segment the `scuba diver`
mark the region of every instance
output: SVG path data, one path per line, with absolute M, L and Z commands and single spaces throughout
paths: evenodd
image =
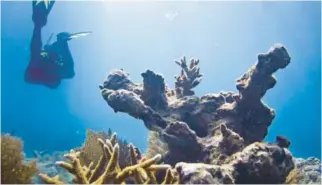
M 56 1 L 44 0 L 38 0 L 36 1 L 32 1 L 32 20 L 34 24 L 33 34 L 30 46 L 30 51 L 31 55 L 29 64 L 25 72 L 25 82 L 33 84 L 41 84 L 47 87 L 52 89 L 56 89 L 60 84 L 62 79 L 70 79 L 75 76 L 74 67 L 74 62 L 68 45 L 68 41 L 74 38 L 81 36 L 86 36 L 91 32 L 84 32 L 72 34 L 64 32 L 57 34 L 57 40 L 51 44 L 49 43 L 52 35 L 42 50 L 42 42 L 41 33 L 42 29 L 47 23 L 47 18 L 55 2 Z

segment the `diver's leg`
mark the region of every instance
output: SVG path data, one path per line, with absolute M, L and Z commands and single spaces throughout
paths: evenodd
M 25 72 L 25 81 L 29 83 L 37 83 L 41 81 L 41 75 L 38 75 L 42 72 L 41 67 L 41 63 L 42 59 L 41 54 L 42 49 L 41 30 L 42 28 L 39 26 L 34 25 L 33 33 L 30 45 L 30 60 Z
M 39 61 L 41 57 L 42 47 L 42 41 L 41 34 L 42 28 L 40 26 L 36 26 L 35 24 L 32 37 L 30 45 L 31 62 L 35 62 Z

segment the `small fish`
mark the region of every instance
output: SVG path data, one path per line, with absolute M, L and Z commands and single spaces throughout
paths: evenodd
M 16 130 L 14 128 L 10 133 L 11 136 L 14 136 L 16 132 Z

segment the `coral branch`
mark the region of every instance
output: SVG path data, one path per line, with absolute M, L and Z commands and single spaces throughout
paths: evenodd
M 240 98 L 238 102 L 241 104 L 251 105 L 255 103 L 259 103 L 259 101 L 265 94 L 267 90 L 273 88 L 276 83 L 276 79 L 271 75 L 279 69 L 283 69 L 289 64 L 291 59 L 285 47 L 279 44 L 275 44 L 267 53 L 259 54 L 258 56 L 258 60 L 257 64 L 250 69 L 250 70 L 237 80 L 236 86 L 240 93 Z
M 190 96 L 196 94 L 191 90 L 195 87 L 201 82 L 202 78 L 203 75 L 199 73 L 200 69 L 198 66 L 199 62 L 199 59 L 193 58 L 191 58 L 189 67 L 187 64 L 186 57 L 184 57 L 179 61 L 174 61 L 182 68 L 181 71 L 181 75 L 175 77 L 176 80 L 175 85 L 175 89 L 177 97 L 180 98 L 184 96 Z
M 141 98 L 144 100 L 145 104 L 149 106 L 154 109 L 163 109 L 167 107 L 168 103 L 167 101 L 165 85 L 164 80 L 162 76 L 154 73 L 153 71 L 148 70 L 140 75 L 143 77 L 143 90 Z
M 91 168 L 92 165 L 88 166 L 81 166 L 79 158 L 79 153 L 72 153 L 65 156 L 72 161 L 68 163 L 64 162 L 58 162 L 57 164 L 66 169 L 75 176 L 74 183 L 79 184 L 120 184 L 124 184 L 126 180 L 132 177 L 138 182 L 135 183 L 141 183 L 151 181 L 151 179 L 155 179 L 155 173 L 159 171 L 165 171 L 170 170 L 171 167 L 167 165 L 157 165 L 158 161 L 160 161 L 161 157 L 159 154 L 149 159 L 143 159 L 139 161 L 137 160 L 135 151 L 133 146 L 131 144 L 129 150 L 131 154 L 131 163 L 133 164 L 122 169 L 119 166 L 119 145 L 112 140 L 115 140 L 115 135 L 111 137 L 111 140 L 103 141 L 102 139 L 98 139 L 98 144 L 102 149 L 105 155 L 103 155 L 94 169 Z M 51 184 L 63 184 L 58 177 L 50 177 L 44 174 L 39 174 L 40 178 L 46 183 Z M 172 175 L 168 174 L 163 181 L 174 183 L 177 178 Z M 104 166 L 104 170 L 100 171 L 102 166 Z M 114 146 L 111 147 L 112 143 Z

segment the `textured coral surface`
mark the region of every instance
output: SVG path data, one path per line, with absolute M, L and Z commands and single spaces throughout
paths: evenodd
M 165 83 L 163 76 L 150 70 L 140 74 L 143 78 L 143 85 L 132 82 L 127 73 L 122 70 L 112 70 L 100 87 L 103 98 L 114 111 L 126 113 L 135 118 L 142 120 L 147 129 L 156 133 L 150 143 L 161 143 L 167 147 L 150 146 L 148 151 L 153 153 L 153 149 L 158 150 L 165 148 L 163 162 L 179 169 L 181 183 L 201 183 L 200 176 L 206 176 L 207 183 L 283 183 L 287 175 L 294 167 L 292 156 L 288 149 L 289 143 L 279 135 L 274 143 L 262 143 L 275 116 L 274 110 L 266 105 L 261 100 L 268 90 L 275 86 L 276 80 L 273 75 L 277 70 L 286 68 L 291 60 L 286 48 L 280 44 L 276 44 L 267 52 L 258 55 L 256 64 L 252 67 L 236 81 L 237 92 L 221 92 L 217 94 L 209 94 L 199 97 L 195 96 L 193 89 L 199 85 L 203 76 L 198 65 L 200 61 L 196 58 L 192 58 L 189 65 L 185 57 L 176 62 L 181 68 L 181 74 L 175 77 L 175 89 L 171 90 Z M 212 171 L 221 171 L 220 176 Z

